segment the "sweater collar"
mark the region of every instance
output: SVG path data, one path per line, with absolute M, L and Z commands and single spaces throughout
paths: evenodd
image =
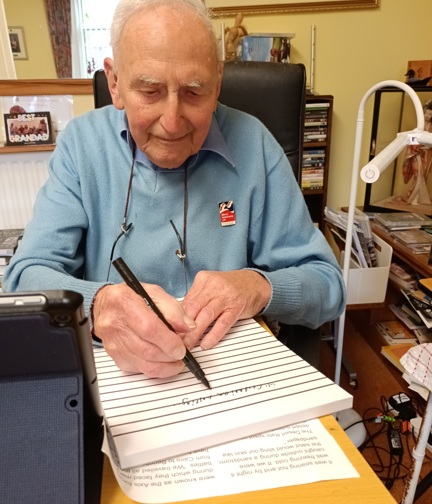
M 188 158 L 180 168 L 189 168 L 195 165 L 199 157 L 199 153 L 202 152 L 209 151 L 221 156 L 234 167 L 233 157 L 223 136 L 217 120 L 217 113 L 213 114 L 211 125 L 207 136 L 199 152 Z M 134 143 L 128 127 L 128 121 L 125 113 L 123 109 L 122 113 L 122 117 L 118 127 L 120 136 L 129 146 L 132 152 Z M 160 168 L 149 160 L 145 153 L 138 149 L 136 150 L 136 161 L 140 162 L 152 168 L 157 171 L 172 171 L 166 169 Z

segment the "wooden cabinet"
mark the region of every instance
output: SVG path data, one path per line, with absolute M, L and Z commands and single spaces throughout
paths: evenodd
M 311 217 L 322 231 L 324 228 L 324 209 L 326 205 L 330 154 L 332 121 L 333 107 L 333 96 L 329 95 L 306 95 L 306 106 L 303 151 L 301 182 L 302 191 L 306 201 Z

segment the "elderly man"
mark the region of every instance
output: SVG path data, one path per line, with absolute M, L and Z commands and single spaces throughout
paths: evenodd
M 262 313 L 282 322 L 316 327 L 339 316 L 345 300 L 344 286 L 339 267 L 322 234 L 314 227 L 290 166 L 280 146 L 259 121 L 248 115 L 217 103 L 223 68 L 218 56 L 218 44 L 208 12 L 200 0 L 121 0 L 114 15 L 111 33 L 113 59 L 105 59 L 105 68 L 114 105 L 93 111 L 71 121 L 59 141 L 50 163 L 50 177 L 38 196 L 32 220 L 4 278 L 5 290 L 71 289 L 82 293 L 92 321 L 93 331 L 120 367 L 163 378 L 182 371 L 185 347 L 191 348 L 199 342 L 204 349 L 215 346 L 235 321 Z M 123 283 L 110 261 L 121 255 L 143 283 L 175 331 L 170 331 L 132 290 Z M 213 323 L 211 330 L 200 340 L 203 334 Z

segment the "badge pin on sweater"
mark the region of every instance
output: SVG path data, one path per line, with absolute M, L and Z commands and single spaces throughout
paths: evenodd
M 219 209 L 220 221 L 222 226 L 231 226 L 236 224 L 235 210 L 233 200 L 228 200 L 230 201 L 219 202 Z

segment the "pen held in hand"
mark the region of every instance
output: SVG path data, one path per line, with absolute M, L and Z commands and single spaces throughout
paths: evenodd
M 121 257 L 120 257 L 111 262 L 127 285 L 145 300 L 150 308 L 171 331 L 176 332 L 165 318 L 157 306 L 150 297 L 141 284 Z M 183 361 L 187 368 L 193 373 L 195 377 L 203 383 L 207 388 L 211 388 L 209 383 L 205 376 L 205 375 L 199 364 L 188 349 L 186 347 L 186 353 L 183 359 Z

